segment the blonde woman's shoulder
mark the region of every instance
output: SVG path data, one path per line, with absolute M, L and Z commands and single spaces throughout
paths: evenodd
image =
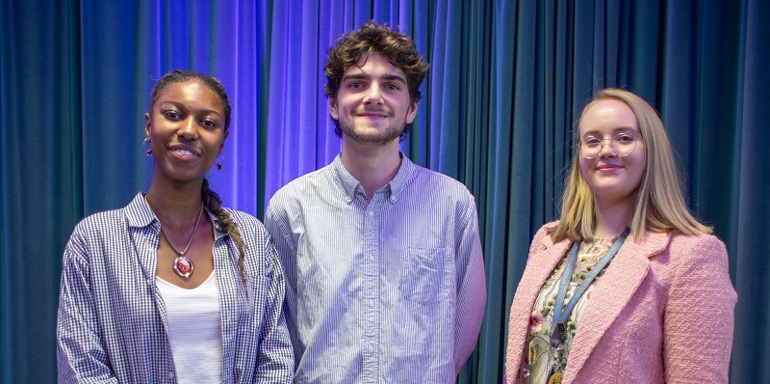
M 687 253 L 696 253 L 699 255 L 712 255 L 716 257 L 722 256 L 727 258 L 727 252 L 725 244 L 717 237 L 712 234 L 703 233 L 696 235 L 688 235 L 677 232 L 672 234 L 671 245 L 672 253 L 684 252 Z

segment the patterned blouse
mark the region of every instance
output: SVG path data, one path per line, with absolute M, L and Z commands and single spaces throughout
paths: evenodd
M 519 374 L 518 382 L 525 384 L 540 384 L 550 383 L 549 378 L 555 373 L 558 378 L 564 372 L 573 339 L 584 308 L 590 300 L 592 292 L 606 269 L 600 272 L 576 304 L 567 321 L 567 328 L 562 345 L 562 349 L 558 351 L 550 346 L 550 338 L 553 321 L 554 304 L 558 293 L 560 280 L 567 261 L 567 253 L 563 260 L 544 284 L 535 302 L 530 319 L 527 348 L 523 351 L 524 356 Z M 568 302 L 581 283 L 612 245 L 615 239 L 597 239 L 592 243 L 583 243 L 580 247 L 577 263 L 564 299 L 564 306 Z M 561 382 L 557 379 L 550 382 Z

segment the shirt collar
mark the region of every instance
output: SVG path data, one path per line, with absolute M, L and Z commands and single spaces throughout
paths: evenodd
M 398 171 L 394 178 L 380 189 L 389 192 L 388 200 L 394 203 L 402 191 L 417 169 L 417 166 L 406 156 L 402 152 L 398 152 L 401 158 L 401 163 Z M 349 173 L 342 163 L 341 158 L 341 153 L 335 157 L 331 165 L 333 171 L 335 176 L 347 198 L 348 203 L 352 202 L 358 189 L 363 194 L 363 189 L 358 180 Z
M 160 222 L 150 207 L 145 198 L 146 193 L 140 191 L 126 208 L 126 213 L 129 225 L 131 227 L 143 228 L 152 225 L 153 225 L 156 229 Z M 218 217 L 204 207 L 206 213 L 213 223 L 216 234 L 215 238 L 217 239 L 227 234 L 220 225 Z
M 126 208 L 126 214 L 128 221 L 130 227 L 135 227 L 142 228 L 159 221 L 145 199 L 145 193 L 141 192 L 140 191 Z

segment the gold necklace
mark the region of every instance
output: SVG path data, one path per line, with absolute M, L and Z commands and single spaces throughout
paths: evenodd
M 194 265 L 190 259 L 186 255 L 186 254 L 190 247 L 194 238 L 195 233 L 199 225 L 203 210 L 203 204 L 201 204 L 201 208 L 196 219 L 196 223 L 191 233 L 185 249 L 181 252 L 174 246 L 165 232 L 161 223 L 161 233 L 164 237 L 169 245 L 178 256 L 173 263 L 173 268 L 176 274 L 182 278 L 186 278 L 190 277 L 194 270 Z

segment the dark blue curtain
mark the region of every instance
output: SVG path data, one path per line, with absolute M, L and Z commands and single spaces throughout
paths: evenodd
M 142 146 L 144 118 L 151 86 L 164 73 L 175 68 L 194 69 L 220 77 L 233 100 L 234 120 L 222 159 L 224 169 L 209 173 L 211 183 L 228 205 L 262 216 L 266 201 L 283 183 L 326 164 L 340 151 L 323 93 L 325 52 L 340 35 L 371 19 L 387 23 L 412 36 L 432 67 L 421 90 L 423 97 L 412 133 L 401 149 L 416 162 L 460 179 L 473 191 L 478 202 L 487 271 L 489 298 L 478 348 L 458 379 L 464 383 L 500 383 L 509 305 L 523 269 L 530 238 L 540 225 L 557 217 L 563 177 L 573 149 L 571 134 L 578 113 L 596 90 L 608 86 L 632 89 L 660 110 L 681 166 L 691 207 L 729 246 L 732 279 L 739 294 L 731 377 L 733 383 L 770 382 L 770 280 L 769 245 L 762 240 L 770 234 L 770 132 L 761 125 L 770 118 L 770 75 L 765 67 L 770 58 L 769 1 L 626 0 L 566 1 L 447 0 L 217 1 L 142 0 L 133 2 L 85 0 L 9 0 L 0 3 L 0 382 L 55 382 L 55 325 L 61 252 L 75 223 L 89 213 L 124 206 L 137 191 L 147 189 L 153 167 Z

